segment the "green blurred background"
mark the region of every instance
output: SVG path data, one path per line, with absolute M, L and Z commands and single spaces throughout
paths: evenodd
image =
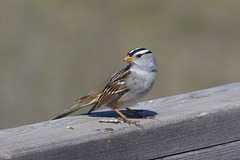
M 73 101 L 89 92 L 96 87 L 119 69 L 127 65 L 122 60 L 128 51 L 136 47 L 145 47 L 151 50 L 156 56 L 159 66 L 159 72 L 153 90 L 145 100 L 175 95 L 239 81 L 240 57 L 240 1 L 236 0 L 125 0 L 118 1 L 96 0 L 85 1 L 71 0 L 54 0 L 50 1 L 44 0 L 0 0 L 0 129 L 8 128 L 48 120 L 62 111 L 67 107 L 71 106 Z

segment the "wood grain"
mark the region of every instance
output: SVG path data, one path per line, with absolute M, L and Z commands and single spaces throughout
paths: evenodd
M 138 122 L 144 127 L 142 128 L 122 123 L 118 124 L 103 123 L 99 123 L 99 120 L 108 119 L 115 119 L 116 115 L 112 110 L 106 110 L 95 112 L 91 115 L 81 115 L 59 119 L 52 121 L 47 121 L 15 128 L 0 130 L 0 159 L 26 159 L 43 160 L 57 159 L 61 160 L 68 159 L 147 159 L 166 158 L 172 156 L 178 156 L 181 154 L 200 149 L 240 140 L 240 83 L 226 85 L 190 93 L 143 102 L 138 104 L 133 107 L 143 115 L 150 116 L 154 116 L 154 119 L 140 119 L 130 118 Z M 131 112 L 123 111 L 123 113 L 131 115 Z M 74 128 L 75 129 L 69 129 L 68 125 Z M 235 157 L 240 158 L 237 154 Z
M 181 153 L 173 156 L 169 156 L 164 158 L 160 158 L 158 159 L 165 160 L 237 160 L 239 159 L 240 147 L 240 141 L 233 141 L 235 142 L 231 142 L 220 145 L 209 147 L 202 149 L 197 149 L 197 150 L 184 153 Z

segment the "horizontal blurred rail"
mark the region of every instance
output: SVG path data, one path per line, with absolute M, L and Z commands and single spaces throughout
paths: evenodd
M 81 115 L 63 118 L 58 120 L 42 122 L 10 129 L 0 130 L 0 159 L 14 159 L 21 160 L 25 159 L 42 160 L 59 159 L 57 160 L 70 159 L 168 159 L 166 160 L 176 159 L 240 159 L 240 83 L 226 85 L 194 92 L 144 102 L 140 103 L 133 107 L 140 113 L 146 116 L 153 116 L 153 119 L 131 119 L 139 122 L 142 126 L 141 128 L 123 123 L 100 123 L 100 121 L 114 120 L 117 115 L 112 110 L 106 110 L 95 112 L 91 115 Z M 131 118 L 131 113 L 127 111 L 121 111 L 125 114 L 128 114 Z

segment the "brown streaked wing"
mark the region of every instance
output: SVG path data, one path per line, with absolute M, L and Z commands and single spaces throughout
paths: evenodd
M 117 72 L 111 77 L 109 82 L 105 88 L 104 89 L 102 93 L 97 102 L 88 113 L 90 113 L 102 105 L 107 104 L 108 104 L 119 99 L 123 94 L 127 92 L 128 89 L 124 82 L 124 80 L 131 72 L 127 67 Z

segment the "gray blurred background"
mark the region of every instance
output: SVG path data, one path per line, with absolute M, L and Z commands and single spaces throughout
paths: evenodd
M 45 0 L 0 0 L 0 129 L 8 128 L 48 120 L 72 105 L 72 102 L 94 89 L 116 71 L 128 64 L 122 61 L 128 51 L 136 47 L 145 47 L 151 50 L 156 56 L 159 66 L 159 72 L 153 90 L 145 100 L 175 95 L 239 81 L 240 57 L 240 1 L 236 0 L 129 0 L 114 1 L 100 0 L 82 1 L 72 0 L 68 1 L 58 0 L 49 1 Z

